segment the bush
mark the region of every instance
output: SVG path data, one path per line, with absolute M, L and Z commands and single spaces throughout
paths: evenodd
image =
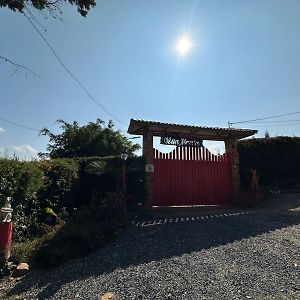
M 14 196 L 19 185 L 19 181 L 21 176 L 21 163 L 16 159 L 7 159 L 3 158 L 5 159 L 0 159 L 0 175 L 1 173 L 0 182 L 0 197 L 1 195 L 0 202 L 1 206 L 2 206 L 6 197 L 10 197 Z
M 66 223 L 53 235 L 51 239 L 44 241 L 35 255 L 32 262 L 37 266 L 42 267 L 53 267 L 63 263 L 73 258 L 89 253 L 99 247 L 104 245 L 115 236 L 118 232 L 125 225 L 123 217 L 121 213 L 121 198 L 119 194 L 111 193 L 101 202 L 103 205 L 94 203 L 93 205 L 86 207 L 82 207 L 78 212 L 70 221 Z
M 33 259 L 36 265 L 55 265 L 77 256 L 85 254 L 102 245 L 112 238 L 119 229 L 124 225 L 122 204 L 122 162 L 119 157 L 90 157 L 88 158 L 44 160 L 43 161 L 23 162 L 16 159 L 0 159 L 0 200 L 2 205 L 5 197 L 9 196 L 13 197 L 13 234 L 15 257 Z M 126 180 L 128 208 L 134 210 L 142 204 L 146 195 L 144 176 L 144 158 L 129 157 L 126 163 Z M 53 219 L 52 226 L 46 226 L 45 214 Z M 66 223 L 62 223 L 59 219 L 63 219 Z
M 29 239 L 31 235 L 39 231 L 38 226 L 37 218 L 40 207 L 38 195 L 39 190 L 43 187 L 43 175 L 42 170 L 40 170 L 36 162 L 22 162 L 16 159 L 0 159 L 0 192 L 1 196 L 0 201 L 1 207 L 8 196 L 13 197 L 12 206 L 14 210 L 13 218 L 14 222 L 13 231 L 13 238 L 17 241 L 21 241 Z
M 42 170 L 44 174 L 44 188 L 40 190 L 40 203 L 42 208 L 49 207 L 57 211 L 61 210 L 64 206 L 71 210 L 74 207 L 72 202 L 76 195 L 78 188 L 78 165 L 75 160 L 69 159 L 58 159 L 54 160 L 48 160 L 40 161 L 39 165 Z
M 56 232 L 60 230 L 64 223 L 62 221 L 61 223 L 53 227 L 51 227 L 43 226 L 43 234 L 39 237 L 31 240 L 27 240 L 22 242 L 14 242 L 12 245 L 12 253 L 11 260 L 18 264 L 18 263 L 23 262 L 27 262 L 31 264 L 32 264 L 37 253 L 43 244 L 52 239 Z
M 27 209 L 29 209 L 28 213 L 31 212 L 30 208 L 36 206 L 38 202 L 38 192 L 43 186 L 43 173 L 36 162 L 22 162 L 16 159 L 0 159 L 0 183 L 1 205 L 2 205 L 5 198 L 9 196 L 13 198 L 14 200 L 12 204 L 13 208 L 14 208 L 21 204 Z
M 259 178 L 260 185 L 275 186 L 281 188 L 289 188 L 300 184 L 300 170 L 299 166 L 300 160 L 300 137 L 275 137 L 273 138 L 267 138 L 247 139 L 238 142 L 238 148 L 240 156 L 240 169 L 241 181 L 244 186 L 249 186 L 249 174 L 251 168 L 256 168 Z

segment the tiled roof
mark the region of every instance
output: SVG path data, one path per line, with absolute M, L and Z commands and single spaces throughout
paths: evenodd
M 230 136 L 234 136 L 237 138 L 242 138 L 250 136 L 255 134 L 258 130 L 246 129 L 226 128 L 214 127 L 187 125 L 172 123 L 166 123 L 146 120 L 138 119 L 131 119 L 130 124 L 128 129 L 128 133 L 133 134 L 143 134 L 144 129 L 149 127 L 151 131 L 155 133 L 162 133 L 166 131 L 169 133 L 188 131 L 189 130 L 195 134 L 197 131 L 200 135 L 217 136 L 226 135 Z

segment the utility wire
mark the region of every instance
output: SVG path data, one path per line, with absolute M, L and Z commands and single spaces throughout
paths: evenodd
M 47 30 L 41 23 L 34 15 L 29 9 L 25 3 L 24 4 L 25 8 L 37 24 L 46 32 Z
M 300 122 L 300 119 L 296 120 L 286 120 L 270 121 L 260 121 L 252 122 L 248 122 L 246 123 L 255 124 L 265 124 L 274 123 L 272 124 L 277 123 L 287 123 L 296 122 Z
M 39 75 L 31 69 L 30 68 L 20 64 L 16 63 L 9 59 L 5 57 L 0 55 L 0 59 L 4 60 L 5 61 L 18 68 L 20 68 L 33 75 L 39 77 Z M 27 77 L 27 72 L 26 75 Z
M 99 106 L 100 106 L 105 113 L 117 121 L 121 124 L 125 126 L 128 126 L 113 114 L 108 111 L 96 98 L 94 98 L 83 84 L 69 69 L 62 60 L 48 41 L 40 31 L 31 20 L 29 16 L 25 13 L 23 12 L 24 15 L 37 32 L 46 44 L 56 58 L 69 75 L 73 78 L 86 94 L 89 98 L 91 100 Z
M 250 123 L 263 120 L 272 119 L 281 117 L 286 116 L 298 114 L 300 114 L 300 112 L 294 112 L 290 113 L 284 114 L 273 116 L 263 118 L 259 118 L 250 120 L 234 122 L 228 122 L 229 127 L 234 124 L 249 123 Z
M 9 124 L 22 128 L 37 132 L 40 132 L 40 129 L 35 128 L 27 126 L 17 123 L 10 121 L 6 119 L 0 118 L 0 121 L 2 121 Z
M 259 128 L 270 127 L 276 128 L 286 126 L 296 126 L 300 125 L 300 120 L 295 120 L 295 122 L 294 123 L 290 122 L 292 123 L 277 123 L 279 124 L 273 123 L 269 124 L 268 122 L 267 124 L 263 123 L 262 125 L 255 123 L 251 123 L 247 126 L 251 127 L 255 126 L 255 128 Z

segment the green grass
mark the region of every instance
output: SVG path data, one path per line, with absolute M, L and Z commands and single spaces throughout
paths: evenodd
M 120 209 L 115 209 L 111 210 L 98 207 L 85 207 L 80 210 L 77 215 L 72 217 L 72 219 L 65 223 L 63 222 L 54 226 L 43 236 L 26 242 L 14 243 L 12 249 L 12 255 L 11 260 L 16 263 L 25 262 L 29 263 L 33 267 L 55 267 L 62 264 L 71 259 L 84 256 L 105 245 L 117 235 L 125 226 L 124 218 L 120 213 Z

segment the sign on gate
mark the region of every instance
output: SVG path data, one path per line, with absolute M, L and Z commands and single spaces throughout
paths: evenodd
M 160 144 L 168 145 L 181 146 L 190 146 L 203 147 L 203 140 L 191 138 L 180 138 L 172 136 L 163 136 L 165 137 L 161 137 Z

